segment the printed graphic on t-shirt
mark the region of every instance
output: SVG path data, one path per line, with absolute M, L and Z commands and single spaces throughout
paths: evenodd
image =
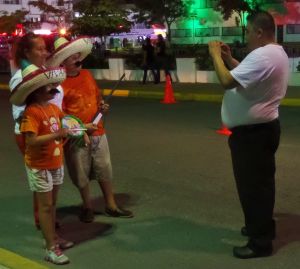
M 59 126 L 56 118 L 54 117 L 50 117 L 49 121 L 50 125 L 50 131 L 53 133 L 57 132 L 59 130 Z M 59 156 L 61 153 L 59 147 L 55 147 L 53 154 L 53 156 Z M 56 145 L 59 145 L 60 142 L 59 139 L 56 139 L 55 142 Z

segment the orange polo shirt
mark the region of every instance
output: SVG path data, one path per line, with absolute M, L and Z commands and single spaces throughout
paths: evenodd
M 45 106 L 41 106 L 33 104 L 26 107 L 24 115 L 22 119 L 21 126 L 20 130 L 24 136 L 26 132 L 31 132 L 39 136 L 53 133 L 59 130 L 61 125 L 60 119 L 64 116 L 62 112 L 58 107 L 50 103 Z M 42 145 L 36 146 L 30 146 L 25 143 L 25 162 L 27 166 L 31 168 L 42 169 L 57 169 L 61 167 L 63 163 L 63 154 L 62 139 L 50 141 Z
M 98 110 L 101 99 L 100 90 L 97 85 L 96 82 L 89 71 L 84 69 L 80 71 L 79 76 L 72 77 L 68 77 L 61 85 L 64 91 L 64 95 L 62 107 L 64 112 L 67 114 L 73 115 L 80 119 L 84 123 L 91 123 L 93 120 Z M 98 130 L 95 130 L 91 135 L 95 136 L 104 134 L 105 132 L 102 119 L 98 124 Z

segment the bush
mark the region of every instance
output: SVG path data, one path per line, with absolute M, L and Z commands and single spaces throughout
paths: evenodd
M 195 50 L 195 54 L 196 60 L 195 59 L 197 71 L 198 70 L 201 70 L 210 71 L 214 70 L 214 68 L 212 60 L 209 54 L 208 47 L 209 46 L 200 46 Z
M 10 72 L 10 64 L 8 60 L 8 55 L 5 57 L 0 55 L 0 73 L 5 73 Z
M 143 69 L 143 53 L 141 49 L 138 51 L 132 49 L 128 49 L 130 50 L 125 51 L 121 54 L 119 54 L 120 56 L 122 55 L 123 58 L 125 58 L 125 68 L 129 70 L 136 70 Z M 175 70 L 176 68 L 176 59 L 174 53 L 173 55 L 171 51 L 170 50 L 166 56 L 164 65 L 165 64 L 167 66 L 168 70 Z
M 206 45 L 196 45 L 193 51 L 195 58 L 196 56 L 196 61 L 197 69 L 200 70 L 205 70 L 210 71 L 214 70 L 213 62 L 209 54 L 208 46 Z M 238 42 L 232 45 L 231 46 L 231 52 L 233 57 L 239 61 L 243 60 L 247 54 L 247 50 L 245 46 L 243 46 Z
M 86 57 L 83 62 L 83 68 L 90 69 L 108 69 L 109 67 L 107 55 L 106 51 L 100 52 L 100 50 L 93 50 L 93 52 Z
M 140 53 L 133 53 L 131 54 L 124 54 L 123 56 L 125 59 L 125 69 L 131 70 L 135 70 L 142 69 L 143 61 L 143 55 Z
M 174 53 L 170 52 L 170 53 L 166 55 L 166 65 L 168 70 L 176 70 L 176 58 Z
M 129 70 L 138 70 L 143 68 L 142 64 L 143 62 L 143 52 L 141 48 L 134 48 L 129 46 L 129 47 L 116 50 L 106 50 L 94 49 L 92 53 L 84 60 L 83 67 L 93 69 L 108 69 L 108 58 L 125 58 L 125 68 Z M 198 70 L 205 70 L 209 71 L 214 70 L 213 63 L 208 50 L 208 46 L 204 44 L 197 44 L 195 45 L 171 45 L 167 50 L 167 55 L 165 59 L 165 63 L 169 70 L 176 70 L 176 58 L 181 57 L 194 57 L 196 58 L 195 62 Z M 231 50 L 233 57 L 240 61 L 248 54 L 245 47 L 238 43 L 231 45 Z M 300 72 L 300 63 L 298 69 Z

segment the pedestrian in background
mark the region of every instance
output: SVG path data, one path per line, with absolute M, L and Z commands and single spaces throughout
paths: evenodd
M 275 222 L 273 218 L 273 214 L 275 199 L 275 154 L 279 145 L 280 135 L 280 126 L 278 108 L 282 99 L 286 93 L 288 80 L 289 66 L 288 58 L 283 48 L 275 42 L 275 25 L 273 17 L 267 12 L 258 11 L 248 16 L 247 21 L 246 37 L 250 52 L 244 60 L 240 63 L 232 57 L 229 47 L 222 42 L 214 41 L 209 43 L 209 51 L 212 58 L 216 72 L 221 83 L 226 90 L 223 98 L 222 109 L 222 122 L 231 129 L 232 133 L 229 139 L 234 175 L 238 192 L 244 215 L 245 225 L 241 230 L 242 234 L 249 237 L 248 242 L 245 246 L 233 248 L 233 255 L 238 258 L 252 258 L 272 255 L 272 241 L 275 237 Z
M 157 81 L 159 84 L 160 80 L 160 70 L 164 70 L 165 76 L 167 76 L 169 75 L 171 79 L 171 76 L 168 67 L 166 49 L 166 43 L 162 35 L 160 33 L 157 37 L 157 42 L 155 47 L 156 55 L 156 67 Z
M 144 72 L 143 77 L 143 84 L 146 84 L 148 70 L 151 70 L 153 77 L 153 81 L 156 85 L 158 83 L 158 79 L 157 74 L 155 70 L 155 63 L 156 65 L 155 58 L 155 49 L 151 42 L 151 41 L 150 37 L 147 37 L 142 47 L 143 53 L 143 64 L 142 62 Z

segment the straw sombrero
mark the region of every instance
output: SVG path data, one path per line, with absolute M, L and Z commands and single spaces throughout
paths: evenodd
M 21 63 L 22 71 L 22 75 L 23 79 L 14 89 L 11 93 L 10 102 L 15 105 L 20 106 L 24 105 L 25 101 L 29 94 L 40 88 L 49 84 L 56 83 L 61 83 L 66 77 L 65 69 L 61 67 L 41 69 L 25 60 L 22 60 Z
M 54 42 L 54 46 L 55 50 L 54 51 L 47 59 L 46 65 L 50 67 L 58 66 L 66 59 L 72 55 L 76 53 L 80 53 L 80 61 L 82 61 L 91 51 L 93 46 L 92 41 L 89 37 L 82 37 L 69 41 L 65 38 L 64 37 L 60 37 Z

